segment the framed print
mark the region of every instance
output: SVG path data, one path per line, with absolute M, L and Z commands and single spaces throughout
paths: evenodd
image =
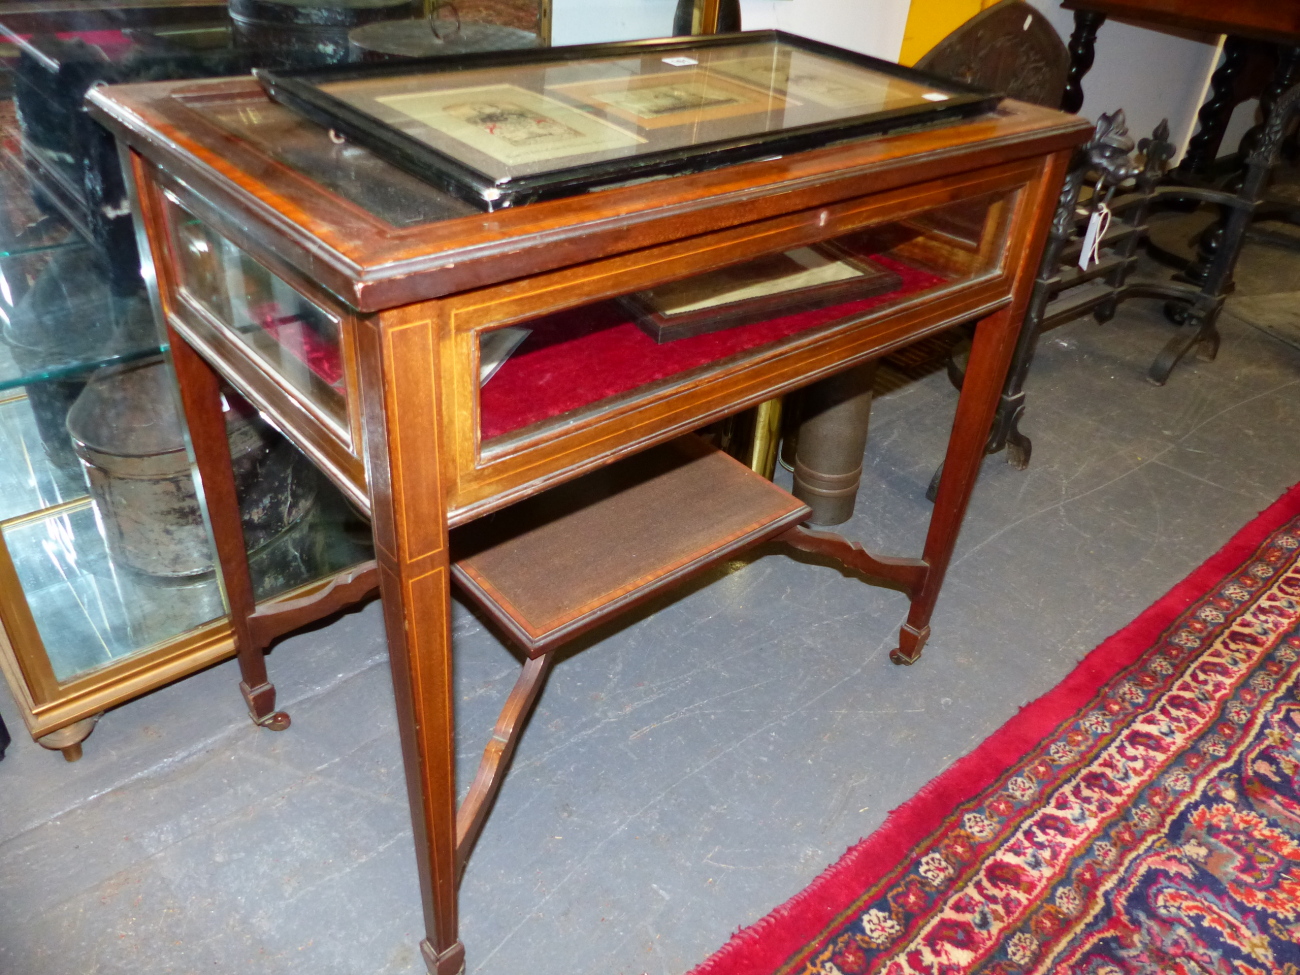
M 866 258 L 848 252 L 829 242 L 764 257 L 625 296 L 621 300 L 639 324 L 658 344 L 772 318 L 798 311 L 809 311 L 893 291 L 901 285 L 901 277 Z
M 643 129 L 708 122 L 757 113 L 768 113 L 783 110 L 788 100 L 768 90 L 754 88 L 694 66 L 680 72 L 658 73 L 632 79 L 618 78 L 573 84 L 556 89 L 564 95 L 610 113 Z
M 485 154 L 507 166 L 550 161 L 632 146 L 646 142 L 641 137 L 544 95 L 508 84 L 422 91 L 379 97 L 378 101 L 420 125 L 443 134 Z
M 874 76 L 842 68 L 823 59 L 813 59 L 793 48 L 764 57 L 744 57 L 714 63 L 716 71 L 783 95 L 829 108 L 874 112 L 908 107 L 915 99 L 914 86 L 901 79 L 884 76 Z M 931 92 L 930 101 L 945 101 L 944 92 Z
M 631 181 L 701 171 L 760 157 L 817 147 L 830 141 L 985 112 L 997 104 L 998 95 L 785 33 L 767 31 L 517 51 L 501 51 L 384 63 L 256 72 L 270 97 L 438 187 L 487 210 L 590 191 Z

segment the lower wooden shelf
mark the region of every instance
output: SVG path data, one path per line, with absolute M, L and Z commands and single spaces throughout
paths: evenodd
M 460 528 L 452 533 L 453 574 L 466 593 L 533 657 L 666 588 L 802 521 L 811 513 L 807 506 L 731 457 L 694 436 L 687 436 L 634 456 Z

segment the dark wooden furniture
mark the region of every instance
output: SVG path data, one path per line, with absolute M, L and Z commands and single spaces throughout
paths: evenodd
M 1083 102 L 1082 80 L 1093 64 L 1097 31 L 1109 16 L 1142 25 L 1228 36 L 1223 63 L 1211 79 L 1211 95 L 1199 113 L 1200 131 L 1194 135 L 1187 152 L 1199 161 L 1209 146 L 1217 146 L 1228 121 L 1233 86 L 1245 65 L 1250 49 L 1248 42 L 1262 42 L 1280 47 L 1274 80 L 1261 95 L 1261 108 L 1266 116 L 1268 108 L 1294 80 L 1300 61 L 1295 49 L 1300 43 L 1300 8 L 1292 3 L 1262 0 L 1063 0 L 1062 6 L 1074 11 L 1075 27 L 1069 45 L 1071 60 L 1068 86 L 1061 106 L 1065 111 L 1078 112 Z M 1253 147 L 1253 141 L 1244 141 L 1241 153 L 1244 157 Z M 1259 127 L 1247 136 L 1259 138 Z
M 1097 27 L 1108 17 L 1212 34 L 1233 34 L 1256 39 L 1275 42 L 1287 40 L 1300 41 L 1300 9 L 1293 4 L 1271 0 L 1234 0 L 1230 4 L 1217 0 L 1063 0 L 1062 6 L 1077 12 L 1087 12 L 1100 17 Z
M 795 548 L 827 555 L 909 595 L 910 607 L 893 660 L 917 660 L 972 487 L 1062 177 L 1087 123 L 1014 101 L 988 116 L 484 215 L 328 139 L 328 134 L 269 102 L 251 78 L 204 83 L 160 83 L 95 91 L 92 111 L 118 135 L 151 268 L 157 312 L 165 320 L 227 581 L 245 575 L 232 506 L 228 448 L 217 432 L 219 376 L 241 389 L 372 519 L 425 911 L 424 957 L 431 972 L 452 975 L 465 963 L 457 932 L 457 880 L 557 640 L 748 542 L 775 533 Z M 724 457 L 680 437 L 702 425 L 863 363 L 926 336 L 979 320 L 935 510 L 920 558 L 878 558 L 837 535 L 790 526 L 804 508 Z M 903 282 L 891 293 L 660 345 L 644 335 L 613 298 L 823 240 L 866 247 Z M 520 681 L 500 717 L 468 801 L 456 812 L 449 587 L 454 577 L 527 652 Z M 284 612 L 237 617 L 249 605 L 235 584 L 231 597 L 249 706 L 264 721 L 276 712 L 262 657 L 262 629 L 287 624 Z M 497 327 L 531 327 L 532 335 L 486 384 L 478 384 L 478 338 Z M 980 200 L 984 219 L 974 245 L 934 229 L 933 218 Z M 575 546 L 572 574 L 549 572 L 557 545 Z M 343 165 L 366 167 L 366 182 L 328 180 Z M 578 504 L 573 489 L 590 488 L 595 504 Z M 539 575 L 556 593 L 536 592 Z
M 1223 62 L 1212 75 L 1210 95 L 1198 114 L 1199 127 L 1190 140 L 1182 162 L 1171 173 L 1169 179 L 1205 190 L 1191 198 L 1219 206 L 1220 218 L 1196 238 L 1196 253 L 1189 259 L 1167 244 L 1171 234 L 1154 228 L 1151 238 L 1151 254 L 1179 268 L 1181 277 L 1208 295 L 1213 287 L 1213 301 L 1220 305 L 1231 289 L 1235 260 L 1252 216 L 1236 221 L 1235 215 L 1244 207 L 1255 216 L 1296 220 L 1300 213 L 1291 201 L 1268 197 L 1267 178 L 1255 180 L 1256 163 L 1270 168 L 1282 136 L 1270 137 L 1283 94 L 1300 79 L 1300 6 L 1266 0 L 1221 3 L 1210 0 L 1063 0 L 1063 6 L 1075 11 L 1075 29 L 1070 40 L 1071 67 L 1069 84 L 1061 107 L 1076 112 L 1083 103 L 1082 79 L 1093 63 L 1096 31 L 1111 16 L 1141 25 L 1227 36 Z M 1236 153 L 1236 170 L 1213 183 L 1210 178 L 1220 143 L 1234 105 L 1248 94 L 1239 90 L 1249 64 L 1266 67 L 1272 62 L 1271 78 L 1259 70 L 1251 90 L 1259 93 L 1261 122 L 1244 133 Z M 1196 341 L 1211 357 L 1218 337 L 1212 325 L 1217 312 L 1196 314 L 1177 304 L 1167 307 L 1167 317 L 1181 327 L 1191 321 L 1200 337 Z M 1187 348 L 1186 327 L 1152 368 L 1150 378 L 1160 383 Z M 1290 247 L 1296 246 L 1289 236 L 1256 232 L 1251 236 Z M 1242 196 L 1248 187 L 1253 188 L 1249 199 Z M 1226 265 L 1219 254 L 1230 254 Z
M 986 447 L 988 455 L 1006 450 L 1007 461 L 1022 471 L 1029 465 L 1033 442 L 1019 429 L 1026 405 L 1024 386 L 1041 333 L 1091 313 L 1100 323 L 1110 320 L 1120 303 L 1130 297 L 1163 297 L 1195 303 L 1200 294 L 1194 285 L 1132 277 L 1138 260 L 1138 247 L 1147 235 L 1147 218 L 1173 148 L 1168 142 L 1168 124 L 1163 121 L 1151 138 L 1142 140 L 1143 166 L 1137 166 L 1130 155 L 1135 145 L 1129 136 L 1123 111 L 1101 116 L 1088 143 L 1078 148 L 1063 184 L 1027 310 Z M 1114 217 L 1101 237 L 1096 260 L 1084 269 L 1078 264 L 1089 224 L 1103 203 Z M 949 378 L 960 389 L 963 385 L 967 350 L 960 345 L 948 363 Z M 927 490 L 927 497 L 934 501 L 942 467 L 938 468 Z M 1216 315 L 1220 303 L 1211 301 L 1206 310 Z
M 1213 0 L 1063 0 L 1062 6 L 1074 11 L 1075 27 L 1068 46 L 1071 58 L 1068 87 L 1060 107 L 1067 111 L 1078 112 L 1084 100 L 1082 81 L 1094 62 L 1096 33 L 1109 16 L 1154 29 L 1162 27 L 1211 35 L 1227 34 L 1222 62 L 1212 75 L 1208 97 L 1198 112 L 1197 127 L 1173 176 L 1184 182 L 1203 183 L 1208 179 L 1235 104 L 1259 95 L 1263 115 L 1294 80 L 1299 61 L 1295 47 L 1300 41 L 1300 15 L 1292 4 L 1252 0 L 1222 4 Z M 1254 146 L 1262 127 L 1256 125 L 1244 135 L 1238 151 L 1243 160 Z M 1268 83 L 1261 75 L 1272 61 L 1274 79 Z
M 1083 103 L 1082 79 L 1094 63 L 1096 32 L 1109 16 L 1146 26 L 1165 27 L 1214 35 L 1220 34 L 1294 47 L 1300 43 L 1300 10 L 1294 4 L 1269 0 L 1236 0 L 1226 3 L 1215 0 L 1063 0 L 1062 6 L 1074 11 L 1075 28 L 1070 41 L 1071 66 L 1068 87 L 1062 106 L 1063 110 L 1077 112 Z M 1242 65 L 1229 55 L 1226 65 L 1230 70 L 1212 83 L 1216 92 L 1223 92 Z M 1245 48 L 1238 48 L 1238 53 L 1244 56 Z
M 1070 67 L 1069 53 L 1057 33 L 1041 12 L 1023 0 L 1002 0 L 977 14 L 948 35 L 917 61 L 916 68 L 1000 92 L 1014 98 L 1056 108 L 1061 101 Z
M 1128 155 L 1134 144 L 1128 137 L 1122 111 L 1100 117 L 1093 138 L 1078 150 L 1064 182 L 1045 250 L 986 448 L 989 455 L 1006 449 L 1008 461 L 1021 470 L 1028 466 L 1033 444 L 1018 427 L 1025 411 L 1024 385 L 1040 334 L 1091 312 L 1099 323 L 1111 320 L 1120 302 L 1133 297 L 1166 298 L 1167 315 L 1180 325 L 1147 370 L 1147 380 L 1162 386 L 1178 362 L 1191 351 L 1204 360 L 1214 360 L 1219 344 L 1217 324 L 1251 220 L 1270 211 L 1258 203 L 1291 119 L 1300 111 L 1300 85 L 1278 99 L 1257 147 L 1249 156 L 1244 182 L 1236 192 L 1163 184 L 1166 163 L 1174 154 L 1166 121 L 1136 146 L 1141 164 Z M 1207 263 L 1207 273 L 1198 280 L 1135 273 L 1140 243 L 1148 236 L 1148 219 L 1157 205 L 1190 201 L 1215 205 L 1222 211 L 1223 235 Z M 1077 266 L 1087 226 L 1100 203 L 1105 203 L 1115 216 L 1101 242 L 1097 262 L 1085 270 Z M 949 363 L 950 378 L 960 389 L 964 370 L 959 355 Z M 929 486 L 927 497 L 935 498 L 941 468 Z M 1292 205 L 1284 213 L 1300 219 L 1300 209 Z

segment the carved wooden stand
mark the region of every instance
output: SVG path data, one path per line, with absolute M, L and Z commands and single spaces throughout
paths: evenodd
M 1167 307 L 1167 316 L 1181 328 L 1152 366 L 1148 376 L 1153 383 L 1162 384 L 1181 357 L 1194 348 L 1201 358 L 1214 359 L 1219 343 L 1216 321 L 1226 296 L 1231 292 L 1235 265 L 1248 235 L 1295 248 L 1294 242 L 1283 235 L 1249 233 L 1254 220 L 1284 218 L 1300 223 L 1300 208 L 1292 201 L 1268 199 L 1266 188 L 1289 124 L 1300 109 L 1300 85 L 1295 85 L 1269 105 L 1265 125 L 1257 132 L 1248 132 L 1242 145 L 1253 144 L 1246 161 L 1246 168 L 1236 192 L 1170 188 L 1161 191 L 1161 196 L 1192 199 L 1220 207 L 1220 219 L 1202 235 L 1198 262 L 1183 275 L 1198 290 L 1190 302 Z M 1300 67 L 1300 55 L 1278 66 L 1280 75 L 1291 79 Z
M 1262 121 L 1243 134 L 1236 152 L 1243 168 L 1221 181 L 1222 188 L 1242 199 L 1251 167 L 1258 151 L 1265 148 L 1269 137 L 1270 123 L 1279 109 L 1279 101 L 1300 75 L 1300 47 L 1279 46 L 1272 79 L 1261 95 L 1258 110 Z M 1218 255 L 1228 238 L 1232 216 L 1238 205 L 1220 198 L 1207 198 L 1206 202 L 1219 204 L 1219 217 L 1198 236 L 1195 258 L 1180 273 L 1181 279 L 1204 288 L 1218 260 Z M 1250 222 L 1278 219 L 1300 224 L 1300 207 L 1292 200 L 1268 195 L 1266 179 L 1260 186 L 1256 197 L 1249 201 L 1256 208 Z M 1286 234 L 1246 229 L 1250 239 L 1294 249 L 1298 246 L 1294 237 Z M 1185 325 L 1189 311 L 1185 306 L 1173 304 L 1166 308 L 1167 317 L 1175 324 Z M 1286 131 L 1277 134 L 1267 166 L 1271 169 Z M 1230 288 L 1231 274 L 1224 285 Z
M 1137 249 L 1146 232 L 1145 222 L 1156 187 L 1173 150 L 1167 140 L 1168 126 L 1162 123 L 1152 138 L 1142 142 L 1146 166 L 1139 172 L 1127 158 L 1132 148 L 1122 112 L 1100 117 L 1091 141 L 1077 150 L 1061 190 L 1027 310 L 985 450 L 989 455 L 1006 449 L 1008 462 L 1022 471 L 1029 465 L 1033 442 L 1018 429 L 1025 410 L 1024 386 L 1041 333 L 1091 312 L 1100 323 L 1112 318 L 1119 303 L 1129 297 L 1148 294 L 1160 285 L 1129 280 L 1137 260 Z M 1116 217 L 1103 239 L 1104 249 L 1099 260 L 1086 271 L 1077 267 L 1084 227 L 1103 199 Z M 965 355 L 958 353 L 949 361 L 949 378 L 958 389 L 965 381 Z M 1080 213 L 1079 202 L 1082 189 L 1090 175 L 1095 182 L 1089 207 Z M 927 498 L 935 500 L 943 467 L 938 468 L 927 490 Z M 1116 198 L 1116 189 L 1132 179 L 1133 189 Z M 1187 286 L 1176 286 L 1173 294 L 1192 294 Z
M 1235 94 L 1236 82 L 1246 64 L 1250 49 L 1250 42 L 1232 36 L 1224 43 L 1223 62 L 1212 74 L 1209 95 L 1197 113 L 1197 129 L 1189 141 L 1186 151 L 1174 173 L 1179 179 L 1192 180 L 1204 178 L 1209 172 L 1237 101 Z
M 1106 19 L 1106 15 L 1096 11 L 1081 9 L 1074 12 L 1075 27 L 1068 45 L 1070 64 L 1065 93 L 1060 106 L 1063 111 L 1078 113 L 1085 99 L 1081 81 L 1091 68 L 1095 58 L 1095 44 L 1097 32 Z

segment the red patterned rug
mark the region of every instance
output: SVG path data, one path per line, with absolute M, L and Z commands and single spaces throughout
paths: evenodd
M 1028 706 L 977 749 L 931 783 L 804 891 L 757 924 L 740 932 L 693 975 L 863 975 L 1056 973 L 1066 975 L 1300 975 L 1300 564 L 1300 491 L 1298 485 L 1241 531 L 1227 546 L 1132 623 L 1089 654 L 1061 685 Z

